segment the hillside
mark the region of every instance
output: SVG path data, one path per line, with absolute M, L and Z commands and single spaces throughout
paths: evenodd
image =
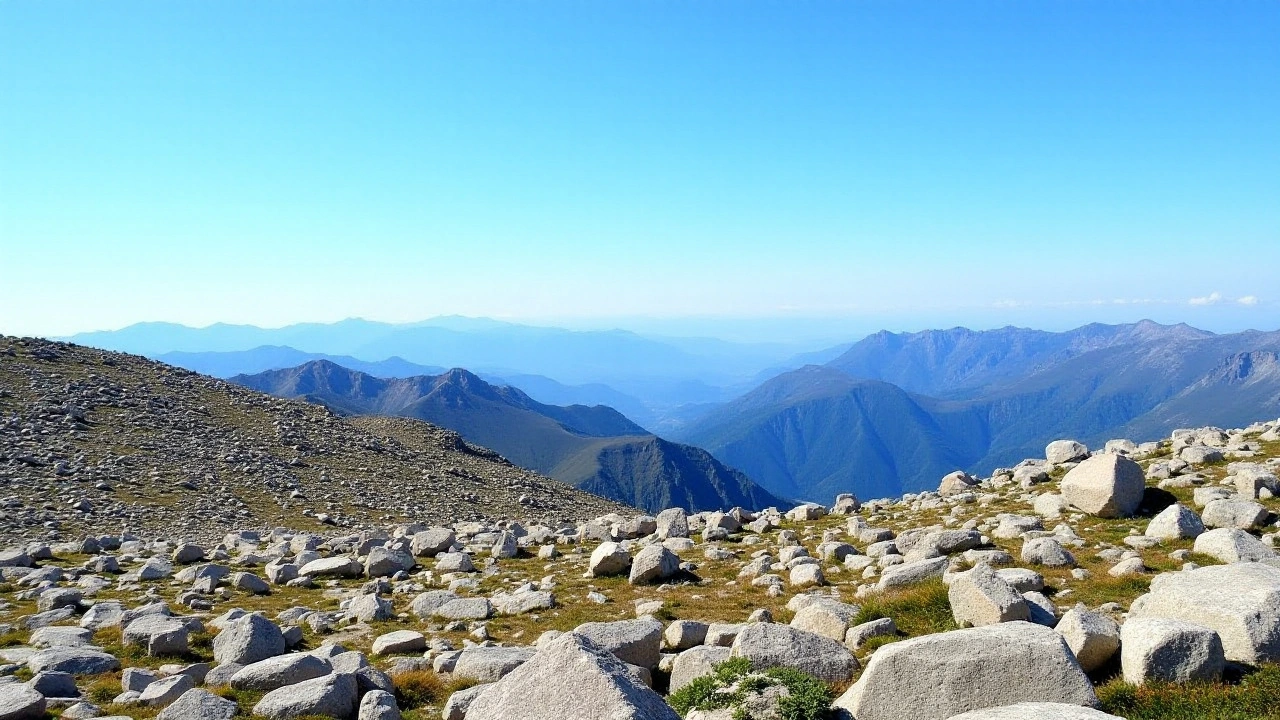
M 1119 326 L 1091 325 L 1061 334 L 1010 328 L 985 332 L 958 329 L 907 334 L 877 333 L 827 365 L 784 373 L 737 400 L 704 415 L 681 432 L 677 438 L 706 448 L 723 461 L 743 470 L 772 491 L 812 500 L 842 490 L 865 495 L 895 494 L 929 487 L 954 468 L 984 473 L 1037 453 L 1051 439 L 1070 436 L 1096 447 L 1117 436 L 1154 437 L 1197 422 L 1233 426 L 1280 411 L 1279 332 L 1215 335 L 1184 326 L 1163 326 L 1148 322 Z
M 279 399 L 226 382 L 134 356 L 39 340 L 0 337 L 0 491 L 6 498 L 6 512 L 0 515 L 0 535 L 12 538 L 46 538 L 50 532 L 72 536 L 100 528 L 149 534 L 162 531 L 195 538 L 216 537 L 234 527 L 315 529 L 332 525 L 354 528 L 385 521 L 452 521 L 464 518 L 543 517 L 550 519 L 581 518 L 624 507 L 508 463 L 490 452 L 464 442 L 457 434 L 417 420 L 382 418 L 341 418 L 316 405 Z
M 784 502 L 755 486 L 748 478 L 712 458 L 710 454 L 657 439 L 610 407 L 555 406 L 538 403 L 516 388 L 489 384 L 470 372 L 456 368 L 438 376 L 380 379 L 324 361 L 313 361 L 295 368 L 234 377 L 232 381 L 271 394 L 317 402 L 347 414 L 371 414 L 415 417 L 456 431 L 469 441 L 495 450 L 512 462 L 628 504 L 639 501 L 642 508 L 656 513 L 674 503 L 691 510 L 722 509 L 739 506 L 756 509 Z

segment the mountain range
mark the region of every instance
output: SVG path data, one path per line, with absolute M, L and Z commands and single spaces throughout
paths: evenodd
M 438 375 L 403 378 L 380 378 L 343 367 L 327 360 L 313 360 L 297 367 L 232 377 L 231 381 L 262 392 L 319 403 L 345 415 L 388 415 L 421 419 L 457 432 L 468 441 L 495 450 L 508 460 L 593 493 L 654 512 L 676 505 L 694 511 L 740 506 L 755 509 L 786 502 L 756 486 L 747 476 L 721 463 L 705 450 L 660 439 L 608 406 L 556 406 L 539 403 L 515 387 L 494 385 L 466 370 L 454 369 Z
M 934 487 L 942 475 L 958 468 L 980 473 L 1041 453 L 1046 442 L 1067 436 L 1095 446 L 1115 437 L 1154 438 L 1181 426 L 1210 423 L 1234 427 L 1280 411 L 1280 332 L 1216 335 L 1182 325 L 1168 326 L 1145 322 L 1128 325 L 1090 325 L 1063 333 L 1010 328 L 987 331 L 956 329 L 899 334 L 884 332 L 869 336 L 829 363 L 783 373 L 741 397 L 693 421 L 675 438 L 704 447 L 772 492 L 802 499 L 825 500 L 842 490 L 883 497 Z

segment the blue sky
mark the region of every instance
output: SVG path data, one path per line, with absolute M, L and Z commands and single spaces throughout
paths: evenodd
M 484 315 L 586 327 L 619 324 L 665 331 L 837 334 L 858 329 L 1017 324 L 1051 328 L 1150 317 L 1223 330 L 1280 327 L 1280 8 L 1276 2 L 319 2 L 0 2 L 0 263 L 6 266 L 0 333 L 61 334 L 159 319 L 199 325 L 220 321 L 273 325 L 351 317 L 405 322 L 442 314 Z

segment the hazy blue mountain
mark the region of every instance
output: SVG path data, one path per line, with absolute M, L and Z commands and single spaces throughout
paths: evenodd
M 321 403 L 343 413 L 395 415 L 421 419 L 456 431 L 469 441 L 493 449 L 515 463 L 625 502 L 645 502 L 640 507 L 656 512 L 672 501 L 694 510 L 743 506 L 756 508 L 784 503 L 752 483 L 745 475 L 726 467 L 703 451 L 660 440 L 608 406 L 558 406 L 539 403 L 514 387 L 493 385 L 466 370 L 454 369 L 440 375 L 403 378 L 378 378 L 325 361 L 313 361 L 294 368 L 233 377 L 232 381 L 264 392 Z
M 158 355 L 151 358 L 173 365 L 216 377 L 227 378 L 241 374 L 252 374 L 270 370 L 294 367 L 313 360 L 326 360 L 342 366 L 378 377 L 411 377 L 417 375 L 430 375 L 445 372 L 443 367 L 419 365 L 397 357 L 376 361 L 367 361 L 348 356 L 337 356 L 305 352 L 287 346 L 263 346 L 242 351 L 200 352 L 171 352 Z
M 775 493 L 827 502 L 834 492 L 849 491 L 875 496 L 935 487 L 942 474 L 958 468 L 981 472 L 1041 454 L 1046 443 L 1067 436 L 1097 446 L 1111 438 L 1154 439 L 1180 426 L 1214 424 L 1233 427 L 1280 414 L 1280 332 L 1216 335 L 1187 327 L 1141 323 L 1124 326 L 1088 326 L 1062 334 L 1012 328 L 983 332 L 958 329 L 907 334 L 880 333 L 859 343 L 825 367 L 808 367 L 780 375 L 740 398 L 697 419 L 675 437 L 704 447 Z

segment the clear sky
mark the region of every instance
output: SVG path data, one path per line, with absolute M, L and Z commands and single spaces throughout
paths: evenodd
M 152 320 L 281 324 L 356 316 L 400 322 L 453 313 L 587 325 L 631 322 L 670 329 L 687 319 L 713 331 L 719 318 L 848 322 L 905 329 L 951 324 L 1061 326 L 1151 317 L 1217 329 L 1280 328 L 1280 2 L 1093 2 L 657 1 L 57 2 L 2 0 L 0 21 L 0 333 L 61 334 Z

